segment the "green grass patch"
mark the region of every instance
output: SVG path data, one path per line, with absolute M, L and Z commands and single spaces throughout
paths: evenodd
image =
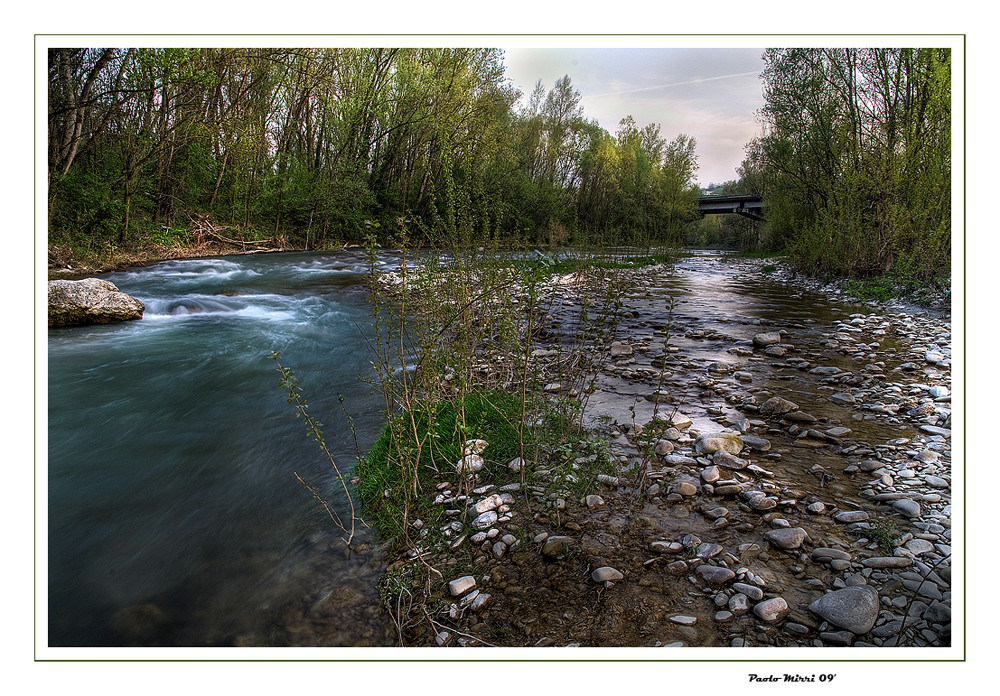
M 428 495 L 439 482 L 447 481 L 457 485 L 460 477 L 453 466 L 461 459 L 463 442 L 472 439 L 485 440 L 489 445 L 483 453 L 484 467 L 480 476 L 483 480 L 500 485 L 520 479 L 519 475 L 508 469 L 507 464 L 521 453 L 518 425 L 521 415 L 521 403 L 515 395 L 500 392 L 470 393 L 459 403 L 442 401 L 417 411 L 395 415 L 383 428 L 375 443 L 360 461 L 356 470 L 359 480 L 358 490 L 367 515 L 372 517 L 379 532 L 389 539 L 399 539 L 405 530 L 405 525 L 418 517 L 426 522 L 438 522 L 442 507 L 430 505 L 433 495 Z

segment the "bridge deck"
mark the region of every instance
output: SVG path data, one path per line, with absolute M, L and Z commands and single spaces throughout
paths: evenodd
M 761 213 L 762 207 L 762 196 L 758 194 L 738 194 L 740 195 L 704 196 L 699 198 L 699 211 L 702 215 L 713 214 L 737 214 L 758 221 L 763 221 L 764 219 Z

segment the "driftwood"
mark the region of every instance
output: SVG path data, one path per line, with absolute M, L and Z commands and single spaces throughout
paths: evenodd
M 214 225 L 210 220 L 208 215 L 189 214 L 190 227 L 189 232 L 198 245 L 207 244 L 214 242 L 226 245 L 239 246 L 243 252 L 254 251 L 272 251 L 287 248 L 287 239 L 282 235 L 262 240 L 247 240 L 231 238 L 223 235 L 229 228 L 225 226 Z M 240 231 L 237 226 L 236 231 Z

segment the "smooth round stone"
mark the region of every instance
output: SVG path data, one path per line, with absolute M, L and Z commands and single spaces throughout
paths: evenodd
M 673 486 L 672 491 L 686 497 L 691 497 L 697 494 L 698 490 L 696 486 L 688 482 L 679 482 Z
M 747 461 L 728 452 L 720 450 L 716 452 L 712 455 L 712 461 L 716 467 L 722 467 L 733 470 L 740 470 L 745 469 L 748 465 Z
M 892 502 L 892 507 L 902 515 L 909 518 L 919 517 L 921 514 L 921 508 L 918 502 L 910 499 L 900 499 Z
M 697 618 L 690 616 L 679 615 L 670 617 L 670 621 L 682 625 L 689 626 L 693 625 L 697 623 Z
M 716 612 L 714 618 L 716 622 L 723 623 L 728 623 L 734 619 L 734 614 L 727 610 L 723 610 Z
M 862 635 L 871 630 L 878 616 L 880 605 L 877 591 L 869 585 L 859 585 L 836 590 L 827 594 L 809 605 L 809 610 L 836 626 L 847 630 L 857 635 Z
M 777 547 L 783 549 L 795 549 L 800 547 L 806 538 L 806 532 L 800 527 L 795 528 L 779 528 L 770 530 L 765 533 L 764 537 L 768 542 Z
M 807 506 L 807 511 L 813 514 L 822 514 L 826 511 L 826 507 L 824 503 L 817 501 Z
M 700 472 L 700 476 L 703 482 L 708 483 L 713 483 L 717 481 L 722 477 L 718 466 L 713 465 L 704 469 Z
M 595 569 L 592 573 L 592 579 L 596 582 L 602 583 L 605 582 L 617 582 L 624 579 L 624 575 L 616 569 L 608 566 Z
M 657 441 L 654 447 L 654 453 L 660 456 L 670 454 L 674 451 L 674 445 L 672 441 L 664 438 Z
M 683 559 L 669 563 L 666 568 L 668 573 L 674 575 L 681 575 L 688 571 L 688 565 Z
M 776 597 L 771 599 L 760 602 L 754 606 L 753 612 L 757 618 L 766 623 L 775 623 L 781 619 L 791 611 L 785 599 L 780 597 Z
M 745 596 L 754 601 L 761 601 L 763 598 L 763 590 L 757 586 L 739 582 L 735 582 L 732 587 L 735 591 Z
M 827 561 L 833 559 L 850 560 L 851 556 L 848 552 L 839 549 L 823 547 L 817 547 L 811 552 L 811 556 L 814 560 L 821 561 Z
M 704 511 L 704 515 L 708 518 L 714 520 L 724 518 L 729 514 L 729 510 L 723 506 L 718 506 Z
M 940 477 L 932 475 L 925 475 L 923 479 L 926 484 L 932 487 L 937 488 L 943 488 L 941 489 L 949 488 L 950 483 L 949 485 L 948 481 Z
M 597 495 L 588 495 L 585 499 L 585 503 L 589 509 L 592 509 L 604 506 L 605 502 L 601 496 Z
M 735 572 L 727 568 L 705 564 L 696 567 L 695 573 L 711 584 L 721 585 L 735 578 Z
M 866 521 L 869 519 L 869 515 L 866 511 L 858 510 L 841 512 L 834 515 L 834 520 L 839 523 L 852 523 Z

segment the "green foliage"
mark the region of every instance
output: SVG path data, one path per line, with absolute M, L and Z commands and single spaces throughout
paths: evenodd
M 422 243 L 448 244 L 463 240 L 562 245 L 600 237 L 606 244 L 676 244 L 694 213 L 694 140 L 682 135 L 667 143 L 654 123 L 640 129 L 629 116 L 614 137 L 584 116 L 579 93 L 566 75 L 548 92 L 539 84 L 525 108 L 515 108 L 520 96 L 505 79 L 501 51 L 487 48 L 341 48 L 309 49 L 109 48 L 105 49 L 53 49 L 49 56 L 50 235 L 86 235 L 103 244 L 137 246 L 147 242 L 146 226 L 182 226 L 191 214 L 211 214 L 215 225 L 262 230 L 308 248 L 324 247 L 333 239 L 361 242 L 366 218 L 388 223 L 405 216 L 432 232 Z
M 761 112 L 766 134 L 749 143 L 740 178 L 764 193 L 766 223 L 760 245 L 772 249 L 787 248 L 792 264 L 812 274 L 860 278 L 889 275 L 926 281 L 950 275 L 950 79 L 950 52 L 946 49 L 808 49 L 771 49 L 764 53 L 765 108 Z

